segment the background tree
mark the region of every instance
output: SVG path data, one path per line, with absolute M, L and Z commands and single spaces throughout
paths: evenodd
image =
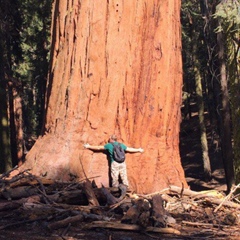
M 20 95 L 22 96 L 23 120 L 25 151 L 29 150 L 37 137 L 40 134 L 43 122 L 44 106 L 49 60 L 50 38 L 51 13 L 52 1 L 44 0 L 40 2 L 36 0 L 23 0 L 19 5 L 22 19 L 21 32 L 20 36 L 21 40 L 22 59 L 16 67 L 15 65 L 14 71 L 17 78 L 21 80 L 22 87 Z
M 222 1 L 218 4 L 217 9 L 215 16 L 219 24 L 217 29 L 217 33 L 220 37 L 219 42 L 222 52 L 221 56 L 225 61 L 225 79 L 226 83 L 223 86 L 227 92 L 225 103 L 226 107 L 231 108 L 226 118 L 232 122 L 228 126 L 229 144 L 232 148 L 232 141 L 233 139 L 234 157 L 234 161 L 236 178 L 236 182 L 240 182 L 240 164 L 239 160 L 240 154 L 239 148 L 240 140 L 239 119 L 240 115 L 239 106 L 239 78 L 239 54 L 240 42 L 239 38 L 240 34 L 240 2 L 235 0 L 229 0 L 225 1 Z M 229 189 L 234 182 L 234 176 L 232 164 L 229 167 L 229 176 L 230 180 Z M 227 156 L 227 161 L 231 160 L 232 157 Z M 231 100 L 231 106 L 229 105 Z
M 1 1 L 0 4 L 0 72 L 1 70 L 0 79 L 0 94 L 1 103 L 0 110 L 1 114 L 0 129 L 1 140 L 0 141 L 0 170 L 1 172 L 9 170 L 12 168 L 12 165 L 16 165 L 18 161 L 17 160 L 18 153 L 17 151 L 19 144 L 20 139 L 16 138 L 17 127 L 20 126 L 11 118 L 13 115 L 13 103 L 15 100 L 13 96 L 15 88 L 15 82 L 13 78 L 13 74 L 12 67 L 17 64 L 21 57 L 20 40 L 18 29 L 21 24 L 21 19 L 18 10 L 18 4 L 14 1 Z
M 47 94 L 45 127 L 41 137 L 37 141 L 27 156 L 26 162 L 21 169 L 30 167 L 35 174 L 42 175 L 52 178 L 64 179 L 77 174 L 81 179 L 88 177 L 96 179 L 97 183 L 108 185 L 108 169 L 106 156 L 99 153 L 92 153 L 83 149 L 83 143 L 104 144 L 110 134 L 115 133 L 128 145 L 145 147 L 145 152 L 142 156 L 131 155 L 127 156 L 128 171 L 130 185 L 139 192 L 152 192 L 166 187 L 170 184 L 186 186 L 183 170 L 181 166 L 179 154 L 179 137 L 181 94 L 182 78 L 180 20 L 180 1 L 132 1 L 122 2 L 112 1 L 103 3 L 98 1 L 67 1 L 54 1 L 53 10 L 51 62 Z
M 2 54 L 0 54 L 0 97 L 1 101 L 0 114 L 0 130 L 1 134 L 0 141 L 0 149 L 1 153 L 0 158 L 0 171 L 2 172 L 10 170 L 12 168 L 11 155 L 10 141 L 9 130 L 9 125 L 7 109 L 7 92 L 6 94 L 7 85 L 4 76 L 4 72 L 3 70 L 4 68 L 2 63 L 4 62 Z M 0 33 L 0 52 L 3 53 L 2 39 L 1 37 L 2 33 Z
M 46 87 L 46 81 L 48 69 L 48 61 L 50 22 L 51 1 L 43 1 L 39 2 L 34 0 L 11 1 L 1 1 L 0 9 L 1 39 L 1 70 L 2 100 L 1 111 L 6 118 L 6 126 L 1 129 L 1 136 L 9 136 L 10 139 L 8 140 L 11 154 L 7 157 L 2 154 L 1 159 L 2 166 L 1 171 L 2 172 L 22 162 L 24 158 L 24 153 L 32 146 L 32 139 L 36 138 L 40 133 L 42 123 L 44 107 L 44 102 Z M 7 147 L 3 144 L 1 152 L 6 151 Z M 6 169 L 3 162 L 7 162 Z
M 194 43 L 188 40 L 190 35 L 189 26 L 197 22 L 195 26 L 196 32 L 200 37 L 198 43 L 198 49 L 202 50 L 198 52 L 196 60 L 200 63 L 200 67 L 204 81 L 202 81 L 204 93 L 205 107 L 209 121 L 208 129 L 211 129 L 212 134 L 208 138 L 208 145 L 212 148 L 212 143 L 220 141 L 217 145 L 221 151 L 221 156 L 218 155 L 219 166 L 223 161 L 228 190 L 229 191 L 234 182 L 233 158 L 237 162 L 237 141 L 239 130 L 238 122 L 239 96 L 238 92 L 239 66 L 237 58 L 239 51 L 239 37 L 239 1 L 232 0 L 217 2 L 219 1 L 202 0 L 199 2 L 201 7 L 201 16 L 197 7 L 198 1 L 192 1 L 183 1 L 182 16 L 183 30 L 184 68 L 184 80 L 185 86 L 191 86 L 188 79 L 192 76 L 190 72 L 191 70 L 191 53 L 189 50 Z M 188 92 L 186 95 L 194 95 L 193 87 L 184 89 Z M 233 156 L 232 141 L 234 138 L 234 153 L 235 157 Z M 238 169 L 235 166 L 235 171 Z M 212 158 L 212 164 L 214 159 Z
M 206 99 L 208 99 L 207 94 L 208 92 L 206 83 L 208 78 L 206 68 L 207 70 L 206 60 L 204 59 L 208 58 L 207 49 L 204 40 L 204 21 L 201 15 L 201 6 L 199 1 L 184 1 L 182 7 L 182 14 L 183 38 L 183 48 L 184 70 L 184 90 L 187 94 L 188 98 L 192 100 L 185 103 L 185 107 L 187 107 L 189 116 L 191 119 L 193 109 L 189 107 L 191 107 L 193 103 L 196 105 L 195 110 L 197 113 L 199 122 L 198 127 L 199 144 L 201 145 L 202 153 L 202 160 L 203 172 L 205 180 L 208 181 L 211 179 L 211 165 L 209 155 L 208 142 L 206 129 L 206 125 L 209 125 L 208 120 L 205 120 L 205 114 L 208 109 L 208 105 Z

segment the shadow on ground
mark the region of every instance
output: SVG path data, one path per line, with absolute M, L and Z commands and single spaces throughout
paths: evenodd
M 197 191 L 204 190 L 208 190 L 213 189 L 221 191 L 226 191 L 225 177 L 221 155 L 220 150 L 218 146 L 218 142 L 212 136 L 211 130 L 207 123 L 207 132 L 209 152 L 209 156 L 211 164 L 212 174 L 212 178 L 209 182 L 204 179 L 202 153 L 200 141 L 200 133 L 199 129 L 198 116 L 196 115 L 189 118 L 183 120 L 181 124 L 180 141 L 180 153 L 181 157 L 182 165 L 184 169 L 186 178 L 191 190 Z

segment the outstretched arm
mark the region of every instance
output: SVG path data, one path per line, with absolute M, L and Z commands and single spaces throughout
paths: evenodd
M 95 150 L 104 150 L 104 146 L 99 145 L 101 146 L 93 146 L 87 143 L 88 144 L 84 144 L 84 146 L 86 149 Z
M 144 151 L 145 150 L 141 148 L 137 148 L 127 147 L 126 151 L 128 152 L 135 153 L 139 152 L 143 153 Z

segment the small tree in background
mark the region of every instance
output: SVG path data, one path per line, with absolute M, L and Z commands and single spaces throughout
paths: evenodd
M 226 60 L 226 75 L 228 83 L 229 93 L 229 98 L 231 102 L 231 116 L 232 128 L 228 129 L 231 130 L 231 140 L 233 140 L 234 163 L 235 167 L 235 178 L 236 182 L 240 183 L 240 152 L 239 148 L 240 144 L 240 109 L 239 105 L 240 101 L 240 56 L 240 16 L 240 2 L 236 0 L 229 0 L 220 2 L 217 7 L 215 16 L 219 23 L 217 30 L 218 35 L 222 36 L 222 43 L 225 50 L 224 52 L 224 56 Z M 234 183 L 234 176 L 233 171 L 230 167 L 230 174 L 231 182 Z M 229 157 L 227 160 L 228 161 L 232 160 Z M 231 187 L 231 185 L 228 186 Z
M 8 118 L 2 122 L 8 124 L 0 129 L 2 136 L 9 136 L 9 145 L 11 154 L 7 157 L 2 154 L 0 163 L 3 163 L 1 172 L 11 168 L 13 166 L 21 164 L 24 159 L 24 155 L 31 147 L 33 143 L 31 139 L 35 139 L 40 134 L 42 125 L 44 108 L 44 103 L 46 88 L 46 82 L 48 70 L 49 54 L 51 5 L 51 1 L 40 1 L 33 0 L 11 1 L 1 1 L 0 10 L 1 53 L 1 97 L 2 101 L 1 108 L 1 112 Z M 7 151 L 7 147 L 3 144 L 1 148 L 1 152 Z

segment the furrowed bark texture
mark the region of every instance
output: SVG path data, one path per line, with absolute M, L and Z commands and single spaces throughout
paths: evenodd
M 141 193 L 157 191 L 173 184 L 179 186 L 187 186 L 180 161 L 179 150 L 180 109 L 181 101 L 182 75 L 181 50 L 180 15 L 180 0 L 171 1 L 167 0 L 159 1 L 155 0 L 107 1 L 90 0 L 86 1 L 74 1 L 56 0 L 53 6 L 52 44 L 52 57 L 47 94 L 45 131 L 28 154 L 24 168 L 31 168 L 33 173 L 53 178 L 64 179 L 69 178 L 69 173 L 84 178 L 94 178 L 97 184 L 109 185 L 108 162 L 105 154 L 84 149 L 83 144 L 88 142 L 92 145 L 104 145 L 111 134 L 116 133 L 120 140 L 130 147 L 142 147 L 146 151 L 142 154 L 127 154 L 127 161 L 129 181 L 132 188 Z

